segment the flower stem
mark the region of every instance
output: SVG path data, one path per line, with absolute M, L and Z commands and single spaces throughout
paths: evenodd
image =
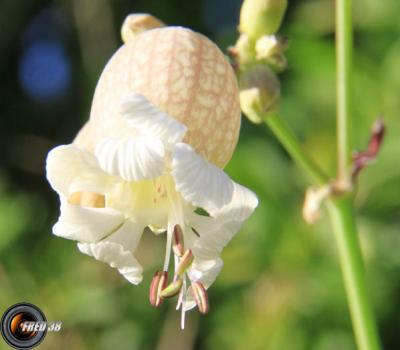
M 355 222 L 352 195 L 350 160 L 351 145 L 349 140 L 350 128 L 352 64 L 352 0 L 336 0 L 336 42 L 337 64 L 337 177 L 335 183 L 336 195 L 328 200 L 328 207 L 338 250 L 341 268 L 352 320 L 356 340 L 359 350 L 380 350 L 380 343 L 374 317 L 368 298 L 365 279 L 363 262 Z M 310 175 L 316 184 L 325 185 L 330 181 L 329 177 L 321 170 L 303 150 L 299 142 L 284 122 L 277 116 L 260 116 L 256 119 L 264 120 L 286 150 L 302 169 Z
M 354 331 L 359 350 L 378 350 L 380 347 L 377 329 L 375 321 L 366 290 L 366 286 L 363 262 L 358 239 L 356 226 L 354 218 L 352 198 L 349 195 L 329 201 L 328 206 L 334 233 L 338 249 L 341 268 L 347 295 Z
M 348 193 L 339 198 L 331 200 L 328 205 L 339 254 L 340 262 L 355 335 L 359 350 L 376 350 L 380 349 L 379 339 L 374 317 L 367 295 L 362 256 L 357 235 L 357 230 L 355 222 L 352 198 Z M 352 55 L 353 46 L 352 29 L 352 0 L 336 0 L 336 58 L 337 66 L 336 70 L 337 86 L 337 172 L 336 187 L 346 190 L 351 189 L 351 173 L 349 160 L 351 149 L 349 138 L 350 132 L 351 108 Z
M 328 203 L 328 207 L 337 244 L 342 272 L 355 335 L 359 350 L 380 350 L 379 339 L 372 309 L 370 306 L 366 290 L 363 262 L 356 229 L 352 199 L 348 193 L 341 196 L 330 199 Z M 266 122 L 275 135 L 300 168 L 310 175 L 317 184 L 323 185 L 327 183 L 329 179 L 309 157 L 304 151 L 295 136 L 278 116 L 270 116 Z
M 266 117 L 266 123 L 292 158 L 298 163 L 300 167 L 304 169 L 317 184 L 322 185 L 326 184 L 329 180 L 329 178 L 319 167 L 304 151 L 297 138 L 289 128 L 287 124 L 277 115 L 276 115 Z
M 337 184 L 340 188 L 347 189 L 351 187 L 349 156 L 351 151 L 349 139 L 350 129 L 351 97 L 352 65 L 352 0 L 336 0 L 336 58 L 337 66 L 336 70 L 337 116 Z

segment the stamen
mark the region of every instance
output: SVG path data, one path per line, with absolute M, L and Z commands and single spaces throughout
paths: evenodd
M 179 310 L 180 306 L 181 308 L 183 298 L 184 288 L 182 287 L 178 297 L 178 301 L 176 306 L 176 310 Z M 184 283 L 185 285 L 185 281 L 184 279 Z
M 198 307 L 199 312 L 203 314 L 207 314 L 209 310 L 209 306 L 208 295 L 206 290 L 203 284 L 199 281 L 195 282 L 192 282 L 191 286 L 196 303 Z
M 177 225 L 174 226 L 173 234 L 173 238 L 174 242 L 172 248 L 174 252 L 175 255 L 179 257 L 182 257 L 184 253 L 184 239 L 183 232 L 181 226 L 177 224 Z
M 174 226 L 170 223 L 168 223 L 167 238 L 166 247 L 166 251 L 164 265 L 163 271 L 168 271 L 169 264 L 170 258 L 172 241 L 173 229 Z
M 183 286 L 181 292 L 182 297 L 181 298 L 180 302 L 181 306 L 181 329 L 184 330 L 185 326 L 185 316 L 186 312 L 185 305 L 187 289 L 186 286 L 186 276 L 184 276 L 183 281 Z
M 168 272 L 164 271 L 156 271 L 156 272 L 152 280 L 150 287 L 150 301 L 151 305 L 155 307 L 159 307 L 162 303 L 163 302 L 163 298 L 161 296 L 161 291 L 166 287 L 168 280 Z
M 183 282 L 181 278 L 177 278 L 176 280 L 169 284 L 166 288 L 162 290 L 160 295 L 161 295 L 162 298 L 168 298 L 176 296 L 180 291 L 182 287 Z
M 190 266 L 192 263 L 194 258 L 191 249 L 187 249 L 185 253 L 180 260 L 179 264 L 177 268 L 176 273 L 178 276 L 182 276 Z

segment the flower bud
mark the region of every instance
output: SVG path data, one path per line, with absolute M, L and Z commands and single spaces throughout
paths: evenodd
M 244 0 L 241 9 L 239 31 L 242 33 L 246 33 L 251 39 L 256 40 L 262 36 L 276 33 L 280 27 L 287 5 L 287 0 Z
M 177 278 L 176 280 L 171 283 L 165 288 L 161 291 L 161 294 L 160 294 L 162 298 L 168 298 L 176 296 L 180 291 L 182 287 L 183 281 L 181 278 Z
M 121 36 L 124 43 L 127 43 L 139 34 L 147 30 L 166 26 L 163 22 L 151 15 L 147 14 L 129 14 L 126 18 L 122 26 L 121 31 Z
M 209 304 L 207 291 L 202 283 L 198 281 L 199 282 L 192 282 L 191 287 L 193 292 L 194 298 L 198 308 L 199 312 L 203 314 L 207 314 L 209 310 Z
M 274 113 L 277 108 L 280 96 L 280 84 L 278 79 L 274 73 L 265 65 L 257 65 L 242 74 L 240 78 L 240 104 L 243 112 L 253 123 L 260 123 L 266 118 Z
M 255 53 L 254 43 L 249 39 L 248 35 L 243 33 L 239 37 L 234 47 L 230 47 L 229 51 L 242 68 L 246 64 L 251 64 L 255 61 L 256 51 Z
M 288 42 L 286 38 L 281 38 L 275 35 L 265 35 L 258 39 L 255 46 L 256 56 L 258 60 L 264 59 L 268 59 L 273 56 L 277 55 L 282 54 L 287 47 Z
M 177 224 L 177 225 L 174 226 L 173 235 L 173 243 L 172 248 L 176 256 L 181 257 L 184 255 L 184 239 L 182 230 L 181 226 Z
M 151 283 L 150 288 L 150 301 L 151 305 L 155 307 L 159 307 L 161 304 L 163 300 L 161 296 L 161 291 L 166 287 L 168 280 L 168 272 L 166 271 L 157 271 L 154 276 Z
M 178 266 L 176 273 L 178 276 L 182 276 L 192 263 L 194 258 L 192 251 L 189 248 L 182 257 Z

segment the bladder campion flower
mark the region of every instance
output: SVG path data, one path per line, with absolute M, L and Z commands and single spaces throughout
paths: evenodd
M 251 191 L 232 181 L 221 169 L 229 160 L 236 145 L 240 124 L 239 94 L 236 79 L 228 61 L 216 46 L 205 37 L 188 29 L 177 27 L 164 27 L 143 32 L 130 38 L 113 56 L 102 73 L 95 92 L 90 119 L 72 144 L 57 147 L 49 153 L 47 161 L 47 178 L 60 197 L 61 214 L 53 229 L 55 235 L 78 241 L 79 250 L 116 268 L 130 283 L 137 284 L 142 281 L 142 268 L 134 255 L 144 229 L 148 227 L 156 234 L 166 233 L 166 250 L 163 268 L 156 272 L 150 286 L 150 301 L 153 306 L 159 306 L 165 298 L 178 295 L 178 305 L 182 310 L 182 328 L 185 311 L 197 306 L 200 312 L 208 313 L 209 305 L 206 289 L 213 283 L 222 266 L 221 251 L 257 206 L 257 198 Z M 168 285 L 168 271 L 172 254 L 175 265 L 173 279 Z

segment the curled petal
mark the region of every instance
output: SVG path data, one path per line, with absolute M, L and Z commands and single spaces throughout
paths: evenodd
M 53 233 L 58 236 L 68 239 L 91 243 L 99 241 L 120 227 L 124 220 L 124 216 L 116 210 L 109 208 L 97 208 L 85 207 L 69 204 L 64 198 L 61 203 L 61 214 L 57 222 L 53 227 Z
M 162 142 L 156 138 L 150 137 L 136 136 L 138 137 L 132 137 L 120 139 L 114 138 L 107 138 L 100 142 L 96 147 L 95 152 L 101 167 L 106 172 L 118 176 L 128 181 L 138 181 L 144 179 L 150 179 L 158 177 L 162 174 L 164 167 L 164 157 L 165 151 Z
M 232 180 L 218 167 L 208 162 L 194 151 L 190 146 L 184 143 L 179 143 L 174 147 L 172 155 L 172 175 L 175 181 L 177 191 L 180 192 L 184 199 L 199 207 L 206 209 L 211 214 L 228 203 L 232 200 L 233 190 L 234 186 Z
M 95 156 L 87 151 L 80 149 L 73 145 L 63 145 L 55 148 L 49 152 L 46 162 L 46 175 L 49 182 L 53 189 L 63 196 L 68 196 L 72 185 L 74 191 L 84 190 L 96 192 L 100 193 L 104 191 L 110 180 L 109 176 L 101 170 Z M 75 182 L 79 179 L 79 183 Z
M 174 144 L 182 140 L 187 130 L 186 126 L 180 123 L 176 120 L 160 110 L 155 106 L 144 96 L 133 92 L 125 97 L 121 105 L 121 110 L 122 114 L 125 118 L 130 126 L 140 131 L 142 134 L 160 139 L 167 144 Z
M 143 226 L 137 224 L 129 220 L 128 219 L 116 232 L 105 239 L 97 243 L 78 243 L 79 250 L 83 253 L 91 256 L 98 260 L 105 262 L 110 266 L 117 269 L 130 283 L 138 285 L 142 280 L 142 273 L 143 269 L 136 259 L 133 254 L 138 244 L 143 231 Z
M 122 246 L 115 243 L 108 242 L 102 242 L 93 244 L 87 243 L 78 243 L 78 248 L 83 253 L 92 256 L 97 260 L 103 261 L 112 267 L 118 269 L 119 273 L 125 277 L 130 283 L 137 285 L 142 281 L 142 268 L 131 252 L 124 250 Z

